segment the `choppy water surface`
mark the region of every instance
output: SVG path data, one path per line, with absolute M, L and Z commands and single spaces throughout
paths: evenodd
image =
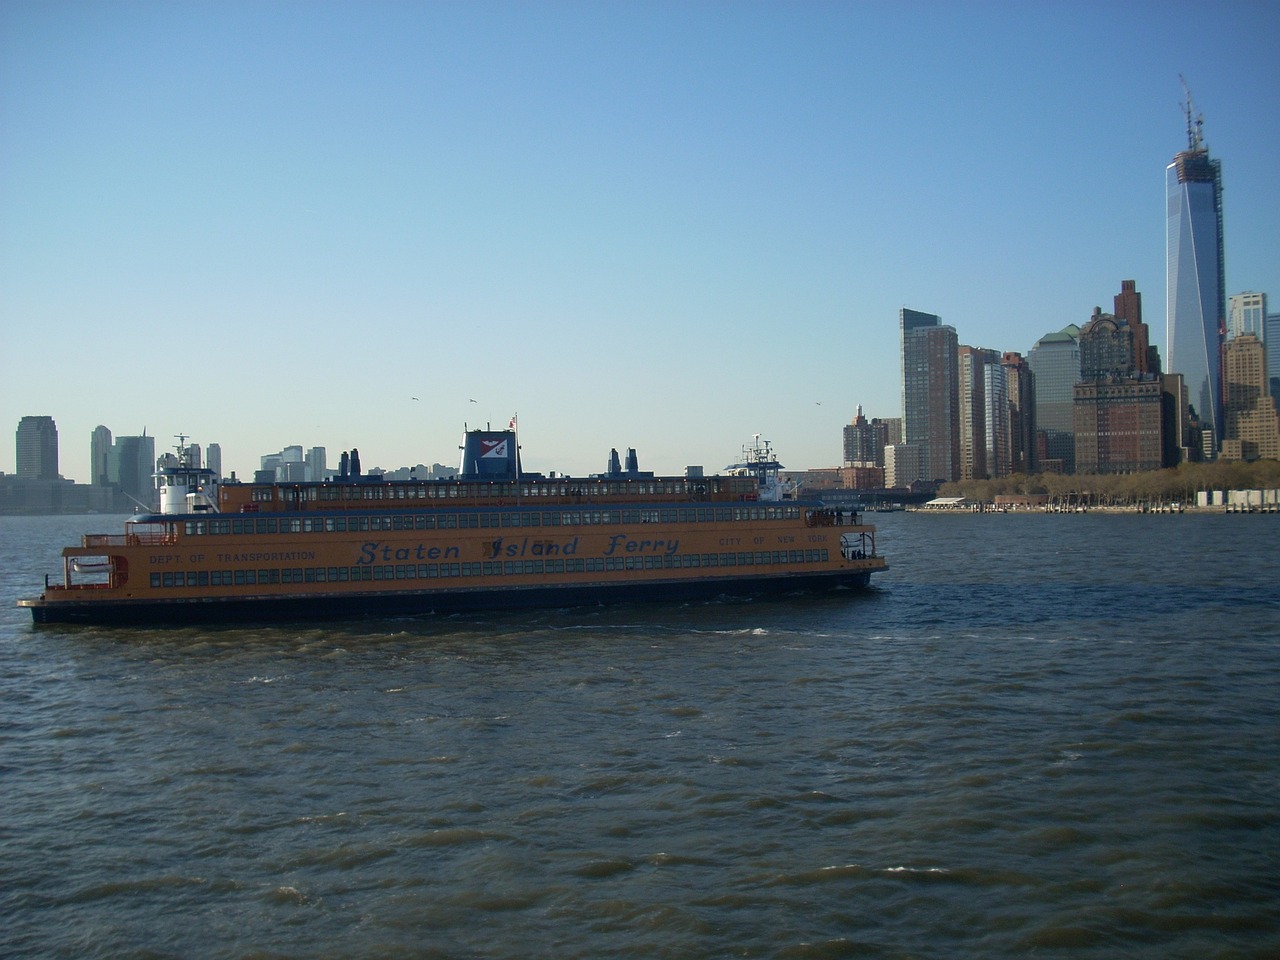
M 32 626 L 11 599 L 34 593 L 62 545 L 89 528 L 115 532 L 116 518 L 0 518 L 0 800 L 0 955 L 19 957 L 1222 957 L 1280 955 L 1280 517 L 879 516 L 891 569 L 867 595 L 258 629 L 105 630 Z

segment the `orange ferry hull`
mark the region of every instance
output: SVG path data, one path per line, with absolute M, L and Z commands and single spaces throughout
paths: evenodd
M 871 570 L 831 573 L 799 573 L 780 577 L 724 578 L 677 581 L 634 581 L 626 583 L 543 586 L 510 586 L 475 589 L 382 592 L 353 595 L 327 595 L 160 599 L 156 600 L 74 600 L 51 602 L 41 599 L 22 600 L 20 605 L 30 608 L 35 624 L 164 625 L 227 623 L 286 622 L 333 619 L 388 618 L 480 611 L 562 608 L 632 602 L 678 602 L 736 598 L 751 598 L 867 587 Z

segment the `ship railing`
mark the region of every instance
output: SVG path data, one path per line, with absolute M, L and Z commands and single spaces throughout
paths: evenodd
M 49 592 L 68 591 L 101 590 L 112 589 L 113 585 L 107 582 L 63 583 L 53 583 L 46 574 L 45 590 Z
M 862 560 L 876 557 L 875 536 L 871 531 L 866 530 L 856 533 L 846 533 L 841 536 L 840 546 L 842 555 L 845 560 Z
M 806 525 L 811 527 L 816 526 L 859 526 L 863 523 L 861 514 L 855 510 L 846 510 L 842 508 L 822 508 L 807 511 L 805 517 Z
M 176 542 L 176 538 L 173 534 L 158 532 L 154 533 L 102 534 L 86 534 L 82 536 L 82 548 L 97 548 L 135 546 L 152 546 L 171 545 Z

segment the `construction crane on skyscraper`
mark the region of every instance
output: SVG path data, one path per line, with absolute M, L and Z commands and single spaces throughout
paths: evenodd
M 1181 106 L 1186 118 L 1189 151 L 1198 151 L 1203 149 L 1203 138 L 1202 134 L 1203 116 L 1196 111 L 1189 86 L 1183 76 L 1179 73 L 1179 77 L 1185 96 L 1185 103 Z

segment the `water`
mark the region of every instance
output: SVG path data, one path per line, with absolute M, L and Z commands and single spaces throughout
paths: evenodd
M 9 957 L 886 957 L 1273 957 L 1280 954 L 1280 518 L 1269 516 L 895 516 L 876 517 L 892 568 L 869 594 L 765 602 L 629 607 L 246 630 L 35 628 L 11 600 L 34 592 L 63 544 L 85 530 L 116 532 L 116 518 L 0 518 L 0 954 Z

